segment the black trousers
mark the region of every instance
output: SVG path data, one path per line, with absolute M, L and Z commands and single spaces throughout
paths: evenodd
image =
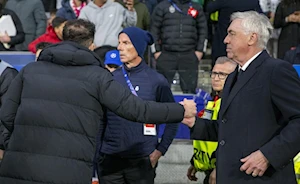
M 175 74 L 177 70 L 180 76 L 180 86 L 183 93 L 193 93 L 194 95 L 197 86 L 198 76 L 198 64 L 199 62 L 197 56 L 196 56 L 194 51 L 188 52 L 170 52 L 162 51 L 162 52 L 160 56 L 157 60 L 156 67 L 158 72 L 165 76 L 169 83 L 171 85 Z
M 156 167 L 154 169 L 151 165 L 149 157 L 133 158 L 123 158 L 104 154 L 100 154 L 99 158 L 98 173 L 100 184 L 154 184 L 154 179 L 156 175 L 155 173 Z

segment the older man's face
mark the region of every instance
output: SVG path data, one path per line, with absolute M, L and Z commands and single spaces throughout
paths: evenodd
M 135 48 L 127 34 L 123 33 L 122 32 L 119 36 L 119 42 L 118 49 L 120 53 L 120 58 L 121 62 L 126 63 L 133 61 L 138 57 L 138 54 Z
M 224 39 L 224 43 L 227 44 L 226 50 L 228 59 L 229 58 L 232 59 L 240 64 L 239 62 L 243 61 L 244 54 L 245 55 L 248 51 L 248 42 L 250 38 L 250 36 L 244 33 L 244 30 L 241 24 L 242 20 L 240 19 L 234 19 L 236 20 L 232 21 L 227 31 L 228 32 L 226 38 Z

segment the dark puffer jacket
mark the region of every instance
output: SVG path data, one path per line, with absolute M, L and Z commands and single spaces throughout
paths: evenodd
M 91 182 L 93 161 L 96 145 L 96 135 L 103 130 L 103 117 L 106 107 L 121 116 L 137 122 L 178 122 L 182 120 L 184 111 L 181 105 L 170 103 L 160 104 L 152 102 L 145 102 L 131 94 L 131 92 L 113 80 L 111 74 L 106 70 L 100 67 L 98 57 L 86 48 L 71 42 L 63 42 L 44 49 L 37 61 L 24 67 L 12 83 L 7 93 L 7 97 L 0 112 L 0 119 L 8 131 L 5 137 L 6 151 L 0 169 L 0 184 L 40 184 L 44 183 L 61 184 L 87 184 Z
M 207 28 L 206 19 L 201 6 L 202 5 L 192 2 L 192 7 L 200 12 L 196 18 L 194 18 L 186 13 L 190 7 L 190 1 L 184 0 L 172 0 L 182 12 L 181 13 L 173 7 L 169 1 L 165 0 L 156 6 L 152 15 L 151 32 L 155 38 L 155 46 L 156 52 L 163 51 L 178 52 L 199 51 L 203 52 L 205 40 L 207 36 Z
M 1 108 L 3 101 L 5 95 L 11 83 L 15 77 L 18 73 L 18 71 L 17 70 L 13 68 L 7 67 L 0 76 L 0 108 Z M 1 136 L 2 132 L 3 134 L 4 128 L 0 121 L 0 149 L 4 150 L 3 141 L 2 134 Z M 0 60 L 0 62 L 4 62 L 2 61 Z

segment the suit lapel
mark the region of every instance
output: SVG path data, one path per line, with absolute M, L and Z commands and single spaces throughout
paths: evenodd
M 256 58 L 252 62 L 244 72 L 239 78 L 239 79 L 234 85 L 233 83 L 238 72 L 237 69 L 232 74 L 228 79 L 228 81 L 225 85 L 224 91 L 224 95 L 222 101 L 224 103 L 221 109 L 220 115 L 223 116 L 223 115 L 226 111 L 233 100 L 238 93 L 252 77 L 257 71 L 257 67 L 259 67 L 265 59 L 269 58 L 270 57 L 265 50 Z

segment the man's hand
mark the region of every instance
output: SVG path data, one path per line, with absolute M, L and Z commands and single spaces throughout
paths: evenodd
M 298 15 L 297 15 L 293 13 L 288 16 L 287 17 L 287 22 L 296 22 L 294 23 L 298 22 Z
M 126 2 L 126 6 L 129 11 L 134 11 L 134 1 L 132 0 L 127 0 Z
M 154 53 L 154 57 L 156 61 L 157 59 L 161 54 L 161 52 L 158 52 Z
M 185 97 L 183 102 L 182 100 L 180 103 L 180 104 L 184 106 L 185 111 L 184 116 L 184 118 L 188 118 L 195 117 L 197 113 L 196 103 L 192 100 L 187 100 Z
M 5 30 L 5 33 L 0 35 L 0 42 L 3 43 L 10 43 L 11 39 L 7 32 Z
M 155 149 L 149 156 L 152 167 L 152 168 L 156 168 L 155 167 L 159 159 L 162 155 L 163 154 L 159 151 Z
M 192 128 L 194 125 L 196 120 L 195 115 L 194 117 L 188 118 L 184 118 L 182 121 L 182 123 L 186 125 L 190 128 Z
M 253 177 L 262 176 L 263 176 L 269 165 L 269 162 L 260 150 L 259 150 L 252 153 L 248 156 L 240 160 L 244 163 L 240 168 L 241 171 L 245 171 L 249 176 L 251 173 Z
M 197 172 L 194 166 L 192 165 L 188 168 L 187 175 L 188 179 L 191 181 L 196 181 L 199 179 L 195 176 Z
M 211 173 L 209 177 L 209 184 L 216 184 L 216 168 L 214 168 L 214 169 Z
M 0 160 L 2 160 L 3 159 L 4 151 L 0 149 Z
M 195 51 L 195 55 L 197 56 L 199 62 L 201 60 L 203 56 L 203 52 L 197 51 Z

